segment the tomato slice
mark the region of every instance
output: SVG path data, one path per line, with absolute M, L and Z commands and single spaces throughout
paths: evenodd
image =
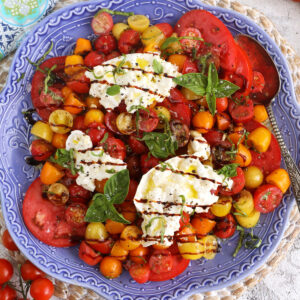
M 79 240 L 84 238 L 85 230 L 86 226 L 82 226 L 77 228 L 67 223 L 65 215 L 65 206 L 56 206 L 42 197 L 42 184 L 40 178 L 37 178 L 30 186 L 27 191 L 23 203 L 23 218 L 26 226 L 35 237 L 46 244 L 57 247 L 68 247 L 76 244 Z
M 150 257 L 149 262 L 150 269 L 152 273 L 159 274 L 163 273 L 168 272 L 172 269 L 173 265 L 173 258 L 171 252 L 168 250 L 155 250 Z
M 149 108 L 146 110 L 141 110 L 140 108 L 137 121 L 139 130 L 146 132 L 150 132 L 156 129 L 157 126 L 159 122 L 159 119 L 156 113 L 153 109 Z M 137 114 L 136 113 L 136 118 L 137 118 Z
M 92 248 L 84 241 L 82 241 L 79 248 L 79 258 L 89 265 L 93 266 L 97 264 L 102 260 L 102 256 L 98 253 Z
M 214 228 L 214 234 L 218 237 L 224 239 L 231 237 L 234 233 L 236 229 L 236 222 L 234 218 L 231 214 L 229 214 L 223 218 L 221 218 L 221 220 L 217 222 L 216 226 Z
M 270 184 L 265 184 L 256 189 L 255 193 L 254 194 L 254 205 L 256 210 L 262 213 L 268 213 L 273 211 L 280 203 L 283 197 L 283 193 L 282 192 L 277 186 Z
M 104 148 L 108 147 L 107 148 L 107 150 L 110 156 L 111 156 L 118 159 L 124 160 L 126 156 L 126 147 L 123 141 L 122 140 L 111 137 L 109 137 L 104 143 Z
M 179 252 L 178 248 L 176 244 L 174 244 L 167 250 L 171 252 L 173 261 L 172 264 L 172 268 L 167 272 L 163 272 L 159 274 L 152 272 L 153 271 L 150 272 L 149 281 L 163 281 L 168 280 L 174 278 L 182 273 L 187 268 L 189 264 L 189 260 L 182 258 L 181 254 Z
M 204 10 L 191 10 L 183 15 L 176 24 L 175 28 L 175 32 L 181 37 L 182 33 L 186 28 L 193 27 L 200 30 L 202 36 L 205 42 L 210 43 L 219 48 L 221 51 L 220 59 L 221 59 L 220 63 L 222 68 L 229 71 L 235 71 L 237 62 L 237 49 L 236 44 L 230 32 L 226 26 L 216 17 L 210 13 Z
M 257 71 L 253 71 L 253 84 L 251 92 L 254 93 L 261 93 L 263 90 L 265 85 L 265 81 L 264 77 L 261 73 Z
M 49 116 L 51 112 L 55 110 L 63 104 L 63 102 L 54 99 L 48 94 L 47 101 L 41 97 L 42 92 L 44 88 L 44 82 L 46 74 L 42 73 L 41 71 L 37 70 L 34 75 L 32 81 L 31 96 L 33 105 L 37 111 L 39 115 L 43 120 L 48 121 Z M 40 69 L 44 70 L 49 69 L 55 65 L 57 66 L 52 72 L 57 75 L 61 75 L 64 69 L 65 61 L 66 56 L 62 56 L 58 57 L 51 58 L 47 60 L 40 65 Z
M 232 118 L 235 123 L 244 123 L 249 121 L 253 118 L 254 114 L 254 108 L 253 101 L 249 98 L 239 100 L 239 99 L 232 100 L 234 99 L 229 99 L 229 105 L 228 109 L 230 114 Z
M 145 264 L 134 264 L 132 265 L 134 266 L 130 267 L 129 272 L 132 278 L 137 282 L 141 284 L 146 283 L 149 279 L 150 274 L 150 270 L 149 265 Z
M 267 175 L 276 169 L 280 168 L 281 160 L 281 154 L 280 147 L 277 140 L 276 139 L 272 133 L 271 141 L 270 145 L 267 151 L 263 153 L 259 153 L 255 151 L 251 150 L 250 150 L 252 157 L 252 161 L 250 164 L 258 167 L 263 171 L 264 175 Z M 250 132 L 259 127 L 265 127 L 260 123 L 256 121 L 252 120 L 244 124 L 244 126 L 246 130 Z

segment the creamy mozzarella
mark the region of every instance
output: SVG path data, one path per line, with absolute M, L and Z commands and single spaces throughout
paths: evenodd
M 163 243 L 167 245 L 172 244 L 174 233 L 179 230 L 181 214 L 183 211 L 191 214 L 195 210 L 196 213 L 206 212 L 212 204 L 218 201 L 218 197 L 210 192 L 216 190 L 220 184 L 229 188 L 232 186 L 232 180 L 225 179 L 223 175 L 218 175 L 210 166 L 206 166 L 201 163 L 201 156 L 196 156 L 194 153 L 193 156 L 186 155 L 169 159 L 163 164 L 152 169 L 142 177 L 136 193 L 134 202 L 137 209 L 142 215 L 143 219 L 142 226 L 144 240 L 142 242 L 144 246 L 149 246 L 160 242 L 160 237 L 163 231 Z
M 195 154 L 200 157 L 204 159 L 202 160 L 206 160 L 209 158 L 210 154 L 210 147 L 206 140 L 202 135 L 202 134 L 198 132 L 193 130 L 194 131 L 190 131 L 190 141 L 188 145 L 188 154 L 191 155 Z
M 76 183 L 86 189 L 90 191 L 95 191 L 95 180 L 101 180 L 110 178 L 113 174 L 127 168 L 126 167 L 126 163 L 119 159 L 113 158 L 100 147 L 92 148 L 93 146 L 92 142 L 89 136 L 78 130 L 71 132 L 66 142 L 67 147 L 66 148 L 67 150 L 74 149 L 75 166 L 78 170 L 78 176 L 76 179 Z
M 86 76 L 93 82 L 90 89 L 90 95 L 100 98 L 100 104 L 107 109 L 112 109 L 118 106 L 122 100 L 124 100 L 128 111 L 135 112 L 136 109 L 132 106 L 141 105 L 145 107 L 150 105 L 154 102 L 161 102 L 170 95 L 170 90 L 176 86 L 172 78 L 180 75 L 176 66 L 162 59 L 157 55 L 149 53 L 136 53 L 132 54 L 127 54 L 125 57 L 121 56 L 105 62 L 101 65 L 94 67 L 93 72 L 86 72 Z M 113 85 L 120 85 L 120 92 L 116 95 L 111 96 L 107 94 L 107 89 Z M 163 74 L 155 74 L 153 66 L 154 59 L 161 64 L 163 70 Z M 125 62 L 122 67 L 121 72 L 115 72 L 116 68 L 124 59 Z

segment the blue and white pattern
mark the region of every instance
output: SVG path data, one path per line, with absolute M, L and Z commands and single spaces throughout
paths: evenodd
M 262 245 L 257 250 L 242 249 L 236 257 L 231 257 L 238 240 L 238 233 L 225 242 L 221 242 L 221 250 L 213 261 L 200 260 L 192 262 L 190 267 L 177 278 L 164 282 L 150 282 L 143 285 L 138 284 L 125 272 L 116 280 L 108 280 L 100 274 L 98 268 L 85 265 L 78 257 L 78 247 L 66 248 L 56 248 L 47 246 L 33 237 L 24 224 L 22 217 L 22 201 L 27 188 L 38 175 L 38 170 L 26 164 L 24 160 L 29 155 L 30 135 L 30 127 L 25 121 L 21 112 L 32 106 L 30 96 L 31 82 L 35 69 L 27 62 L 26 57 L 36 62 L 49 47 L 52 40 L 54 45 L 49 57 L 70 54 L 78 37 L 93 37 L 90 22 L 95 13 L 102 7 L 118 10 L 133 11 L 139 14 L 147 14 L 153 23 L 166 22 L 174 24 L 182 14 L 191 9 L 197 8 L 206 9 L 222 20 L 235 35 L 239 32 L 248 34 L 260 42 L 270 54 L 279 70 L 282 83 L 280 92 L 273 107 L 279 127 L 285 132 L 284 139 L 295 161 L 299 166 L 300 156 L 299 150 L 300 146 L 300 109 L 296 102 L 291 78 L 286 60 L 273 40 L 259 27 L 249 19 L 235 12 L 221 8 L 207 6 L 196 0 L 118 0 L 108 1 L 94 0 L 73 5 L 56 12 L 44 19 L 26 38 L 18 50 L 11 67 L 7 85 L 0 96 L 0 181 L 2 208 L 7 227 L 20 250 L 34 263 L 45 272 L 58 279 L 92 289 L 107 299 L 137 300 L 148 299 L 154 300 L 181 299 L 193 294 L 223 288 L 239 281 L 253 272 L 264 263 L 276 248 L 283 234 L 293 203 L 291 191 L 287 193 L 279 207 L 272 213 L 263 215 L 254 233 L 262 238 Z M 114 17 L 117 22 L 125 18 Z M 17 82 L 24 72 L 24 78 Z
M 58 0 L 0 0 L 0 60 L 5 56 L 17 48 L 21 41 L 24 36 L 32 29 L 34 25 L 38 22 L 50 12 L 51 12 L 55 5 Z

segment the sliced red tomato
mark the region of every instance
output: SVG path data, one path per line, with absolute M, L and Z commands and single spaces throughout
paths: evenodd
M 167 272 L 163 272 L 159 274 L 151 271 L 149 278 L 149 281 L 163 281 L 168 280 L 174 278 L 182 273 L 187 268 L 189 264 L 189 260 L 182 258 L 181 254 L 179 252 L 178 248 L 176 244 L 173 244 L 169 249 L 168 247 L 168 251 L 170 251 L 172 255 L 172 260 L 173 260 L 172 264 L 172 268 Z
M 228 109 L 230 114 L 232 118 L 235 123 L 243 123 L 247 122 L 253 118 L 254 114 L 254 108 L 253 101 L 249 98 L 245 98 L 240 100 L 238 99 L 232 100 L 234 99 L 229 99 L 229 105 Z
M 253 82 L 251 90 L 251 93 L 261 93 L 263 90 L 265 85 L 265 81 L 264 77 L 261 73 L 257 71 L 253 71 Z
M 244 173 L 240 167 L 238 167 L 237 170 L 237 176 L 231 178 L 232 182 L 233 180 L 233 185 L 230 191 L 224 188 L 221 189 L 220 193 L 223 195 L 233 195 L 237 194 L 241 192 L 245 185 L 245 178 Z
M 79 248 L 79 258 L 89 265 L 93 266 L 97 264 L 102 260 L 102 256 L 98 253 L 92 248 L 84 241 L 82 241 Z
M 148 264 L 134 264 L 130 267 L 129 272 L 130 274 L 133 279 L 137 282 L 141 284 L 145 283 L 149 280 L 150 272 L 150 268 Z
M 182 74 L 193 73 L 198 73 L 199 71 L 196 63 L 189 58 L 187 58 L 184 63 L 183 66 L 182 70 Z
M 138 44 L 140 40 L 140 34 L 136 31 L 132 29 L 127 29 L 129 30 L 126 30 L 122 33 L 118 42 L 118 47 L 121 53 L 127 54 L 133 51 L 134 49 Z
M 228 215 L 222 218 L 217 223 L 213 231 L 216 236 L 220 238 L 225 239 L 231 237 L 234 233 L 236 229 L 236 222 L 234 218 L 231 214 L 228 214 Z
M 147 173 L 148 171 L 154 167 L 159 164 L 159 159 L 153 156 L 149 154 L 144 154 L 140 156 L 140 161 L 141 169 L 143 174 Z
M 92 248 L 97 251 L 98 251 L 103 254 L 109 254 L 114 244 L 114 241 L 112 239 L 108 238 L 107 240 L 100 242 L 90 242 L 90 243 L 87 241 Z
M 92 195 L 91 192 L 85 189 L 81 186 L 80 186 L 75 183 L 73 184 L 72 184 L 68 187 L 70 196 L 70 200 L 73 202 L 80 203 L 85 203 L 90 199 Z
M 159 274 L 163 273 L 168 272 L 172 269 L 173 265 L 173 258 L 171 252 L 168 250 L 155 250 L 150 257 L 149 262 L 150 269 L 152 273 Z
M 65 207 L 61 206 L 56 206 L 42 197 L 42 184 L 40 178 L 37 178 L 30 186 L 27 191 L 23 203 L 23 218 L 26 226 L 35 237 L 46 244 L 57 247 L 68 247 L 76 244 L 81 239 L 84 237 L 86 227 L 84 226 L 78 228 L 74 227 L 67 223 L 65 215 Z
M 104 148 L 107 148 L 107 150 L 110 156 L 111 156 L 118 159 L 124 160 L 126 156 L 126 147 L 123 141 L 119 139 L 117 139 L 113 137 L 109 137 L 103 144 Z
M 283 193 L 282 192 L 277 186 L 270 184 L 266 184 L 257 188 L 254 194 L 254 206 L 256 210 L 262 213 L 268 213 L 273 211 L 280 203 L 283 197 Z
M 252 156 L 252 160 L 250 164 L 258 167 L 263 171 L 264 175 L 267 175 L 276 169 L 280 168 L 281 160 L 281 154 L 280 147 L 277 140 L 276 139 L 272 133 L 271 141 L 270 145 L 267 151 L 263 153 L 259 153 L 255 151 L 251 150 L 250 151 Z M 250 132 L 259 127 L 265 127 L 260 123 L 256 121 L 252 120 L 244 124 L 244 126 L 246 130 Z
M 88 130 L 88 134 L 90 137 L 92 141 L 94 146 L 98 145 L 98 144 L 103 138 L 106 133 L 108 133 L 108 131 L 104 125 L 100 123 L 94 125 L 96 125 L 94 128 L 94 126 Z
M 106 61 L 120 56 L 121 55 L 119 51 L 113 51 L 107 55 L 105 59 Z
M 147 146 L 144 143 L 144 142 L 138 140 L 132 135 L 130 135 L 128 142 L 129 145 L 133 152 L 137 154 L 142 154 L 147 152 L 148 150 Z
M 32 142 L 30 149 L 32 155 L 35 160 L 40 161 L 44 161 L 47 159 L 54 153 L 55 149 L 52 145 L 44 140 L 40 139 L 37 139 Z
M 93 18 L 91 24 L 91 26 L 95 34 L 100 35 L 108 34 L 112 29 L 113 25 L 113 19 L 111 15 L 109 13 L 105 12 L 98 12 Z
M 85 70 L 83 70 L 69 77 L 69 78 L 67 81 L 67 86 L 75 92 L 81 94 L 87 93 L 89 92 L 90 84 L 89 86 L 90 80 L 90 79 L 85 76 Z
M 146 132 L 150 132 L 156 129 L 157 126 L 159 122 L 159 119 L 156 113 L 153 109 L 149 108 L 146 110 L 139 110 L 137 122 L 138 122 L 138 126 L 139 130 Z M 137 119 L 137 115 L 136 113 L 136 117 Z
M 109 111 L 105 114 L 104 118 L 104 122 L 107 128 L 114 133 L 120 134 L 120 133 L 117 127 L 116 123 L 116 119 L 118 115 L 116 112 L 112 111 Z
M 173 30 L 172 26 L 168 23 L 158 23 L 160 24 L 155 24 L 155 26 L 159 28 L 163 33 L 166 38 L 170 37 L 172 35 L 173 31 Z
M 266 54 L 265 50 L 258 46 L 256 41 L 253 41 L 247 37 L 243 37 L 242 35 L 238 35 L 236 38 L 237 43 L 243 48 L 250 60 L 251 64 L 253 70 L 259 72 L 264 76 L 265 84 L 261 92 L 259 91 L 252 91 L 251 98 L 257 102 L 262 102 L 266 101 L 267 102 L 272 99 L 277 91 L 277 88 L 279 84 L 279 80 L 276 69 L 273 67 L 273 63 L 270 57 Z
M 50 113 L 60 107 L 63 103 L 60 97 L 51 97 L 51 94 L 47 94 L 47 98 L 43 97 L 43 100 L 41 96 L 43 92 L 44 88 L 44 81 L 47 74 L 40 72 L 42 71 L 37 70 L 34 75 L 32 80 L 31 95 L 33 105 L 37 111 L 37 112 L 43 120 L 48 121 Z M 40 69 L 44 70 L 49 69 L 56 65 L 56 67 L 52 72 L 57 75 L 61 78 L 64 70 L 65 60 L 66 56 L 62 56 L 58 57 L 51 58 L 47 60 L 40 65 Z M 54 87 L 50 87 L 50 90 L 56 87 L 52 86 Z M 56 94 L 56 90 L 52 91 Z
M 224 112 L 227 109 L 228 105 L 228 99 L 227 97 L 223 97 L 221 98 L 217 98 L 216 101 L 216 108 L 217 112 L 222 113 L 220 112 Z
M 236 44 L 230 32 L 226 26 L 216 17 L 210 13 L 204 10 L 191 10 L 183 15 L 176 24 L 175 31 L 180 37 L 185 29 L 191 27 L 200 30 L 202 36 L 205 42 L 212 44 L 220 49 L 220 63 L 222 68 L 229 71 L 235 71 L 238 58 Z
M 87 54 L 88 55 L 84 58 L 84 62 L 85 66 L 89 67 L 90 68 L 95 66 L 100 65 L 106 60 L 105 55 L 102 53 L 97 52 L 99 51 L 92 51 Z
M 198 51 L 201 45 L 201 40 L 191 39 L 181 39 L 180 42 L 185 52 L 190 53 L 192 53 L 192 51 Z M 201 34 L 200 30 L 194 27 L 189 27 L 182 30 L 180 36 L 183 37 L 187 37 L 200 38 L 202 37 Z
M 84 115 L 79 115 L 74 118 L 73 127 L 72 129 L 75 130 L 82 130 L 82 131 L 86 129 L 86 127 L 84 123 Z

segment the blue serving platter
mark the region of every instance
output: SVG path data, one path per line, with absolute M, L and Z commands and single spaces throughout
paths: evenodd
M 116 0 L 114 1 L 91 1 L 78 3 L 64 8 L 48 16 L 31 31 L 20 46 L 13 60 L 6 86 L 0 95 L 0 179 L 2 208 L 6 224 L 12 237 L 23 254 L 37 266 L 51 276 L 64 281 L 91 289 L 107 299 L 152 299 L 181 299 L 193 294 L 220 289 L 239 281 L 253 272 L 262 265 L 276 248 L 283 234 L 294 201 L 291 191 L 286 194 L 281 204 L 273 213 L 262 215 L 259 223 L 253 231 L 263 240 L 261 246 L 254 250 L 243 248 L 235 258 L 231 257 L 238 242 L 238 233 L 221 244 L 221 250 L 212 261 L 201 260 L 193 261 L 185 272 L 174 279 L 164 282 L 149 282 L 142 285 L 138 284 L 125 272 L 116 280 L 108 280 L 101 275 L 97 268 L 85 265 L 78 257 L 78 247 L 58 248 L 48 246 L 37 240 L 27 229 L 22 218 L 22 201 L 29 184 L 39 175 L 39 170 L 26 164 L 25 159 L 30 155 L 29 148 L 31 142 L 30 127 L 24 119 L 22 112 L 32 107 L 30 96 L 31 82 L 35 69 L 26 59 L 37 61 L 49 47 L 53 40 L 54 46 L 48 57 L 71 54 L 77 38 L 81 37 L 94 39 L 90 25 L 91 19 L 99 9 L 104 7 L 116 10 L 133 11 L 138 14 L 146 14 L 153 23 L 167 22 L 174 25 L 182 14 L 192 9 L 206 9 L 223 21 L 234 35 L 238 33 L 248 34 L 261 43 L 270 54 L 280 72 L 281 90 L 273 106 L 277 121 L 287 146 L 298 166 L 300 158 L 300 109 L 296 102 L 291 78 L 286 60 L 272 39 L 251 20 L 236 12 L 222 8 L 205 5 L 196 0 L 180 0 L 176 1 L 162 0 Z M 125 19 L 117 16 L 118 21 Z

